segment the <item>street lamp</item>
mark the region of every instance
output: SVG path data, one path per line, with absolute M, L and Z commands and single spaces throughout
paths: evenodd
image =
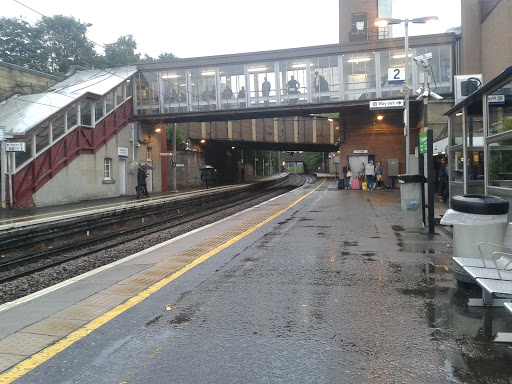
M 378 27 L 385 27 L 389 25 L 404 23 L 405 27 L 405 83 L 403 89 L 405 95 L 404 98 L 405 109 L 404 120 L 404 125 L 406 140 L 406 174 L 410 174 L 409 154 L 410 150 L 409 129 L 410 131 L 409 118 L 409 95 L 410 91 L 409 80 L 409 45 L 408 28 L 409 22 L 423 24 L 432 21 L 436 21 L 440 19 L 436 16 L 430 16 L 426 17 L 423 17 L 411 19 L 383 18 L 377 18 L 374 24 Z

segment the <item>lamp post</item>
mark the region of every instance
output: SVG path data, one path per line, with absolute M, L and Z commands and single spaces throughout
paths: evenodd
M 383 18 L 377 18 L 374 24 L 378 27 L 385 27 L 389 25 L 404 23 L 405 29 L 405 81 L 403 89 L 404 93 L 404 104 L 405 108 L 404 119 L 404 127 L 406 139 L 406 174 L 410 174 L 410 163 L 409 159 L 410 147 L 410 140 L 409 133 L 410 135 L 409 112 L 409 97 L 410 93 L 409 78 L 409 41 L 408 30 L 409 22 L 423 24 L 432 21 L 440 20 L 437 16 L 430 16 L 426 17 L 423 17 L 411 19 Z

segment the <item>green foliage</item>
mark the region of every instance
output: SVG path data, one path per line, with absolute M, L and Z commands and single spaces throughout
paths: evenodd
M 318 167 L 323 165 L 322 164 L 323 158 L 323 153 L 321 152 L 304 152 L 302 156 L 305 165 L 305 169 L 306 173 L 315 172 Z
M 42 70 L 46 71 L 46 68 L 40 66 L 39 56 L 38 52 L 39 46 L 31 44 L 32 41 L 37 41 L 35 34 L 35 30 L 31 29 L 30 25 L 25 21 L 15 18 L 0 18 L 0 29 L 2 32 L 0 40 L 0 60 L 4 62 L 36 70 Z
M 132 35 L 128 35 L 122 36 L 114 43 L 108 44 L 105 45 L 105 58 L 106 66 L 110 68 L 126 66 L 133 63 L 140 61 L 140 55 L 136 54 L 135 52 L 137 45 Z
M 168 61 L 177 58 L 171 53 L 162 53 L 156 60 L 146 54 L 141 58 L 140 54 L 135 52 L 138 46 L 132 35 L 120 36 L 116 42 L 104 45 L 105 55 L 99 55 L 95 49 L 95 43 L 87 39 L 86 35 L 89 24 L 82 23 L 74 18 L 60 15 L 51 17 L 43 17 L 32 26 L 21 19 L 0 17 L 0 61 L 47 73 L 58 74 L 65 74 L 72 64 L 86 68 L 98 68 L 117 67 L 131 65 L 141 61 Z
M 70 65 L 77 65 L 85 67 L 89 67 L 94 64 L 96 53 L 94 49 L 94 44 L 86 38 L 87 24 L 81 22 L 70 17 L 60 15 L 52 17 L 44 17 L 36 23 L 34 36 L 38 37 L 36 42 L 32 40 L 32 44 L 39 45 L 39 50 L 41 62 L 51 73 L 66 73 L 69 69 Z
M 176 124 L 176 144 L 177 146 L 185 144 L 186 140 L 182 132 L 181 126 L 178 124 Z M 166 134 L 167 140 L 168 142 L 172 142 L 173 134 L 173 124 L 167 124 L 166 127 Z

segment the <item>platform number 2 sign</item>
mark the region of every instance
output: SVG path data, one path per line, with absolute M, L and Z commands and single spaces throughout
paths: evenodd
M 404 83 L 405 81 L 405 68 L 389 68 L 388 71 L 388 83 L 393 84 L 397 84 Z

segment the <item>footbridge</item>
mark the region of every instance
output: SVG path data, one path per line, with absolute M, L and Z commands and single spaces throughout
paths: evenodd
M 407 64 L 403 38 L 395 38 L 334 45 L 175 60 L 166 62 L 140 63 L 134 86 L 134 119 L 146 123 L 182 123 L 188 137 L 194 139 L 235 140 L 264 143 L 268 146 L 286 144 L 329 151 L 336 145 L 340 138 L 335 131 L 339 124 L 312 117 L 324 113 L 338 113 L 349 115 L 362 112 L 361 121 L 367 121 L 370 114 L 369 100 L 403 99 L 403 79 L 393 77 Z M 432 52 L 431 82 L 435 82 L 436 92 L 443 95 L 453 94 L 452 75 L 454 68 L 454 50 L 456 38 L 454 34 L 440 34 L 410 38 L 410 56 Z M 423 70 L 409 60 L 411 92 L 423 84 Z M 414 111 L 422 106 L 413 102 L 411 106 L 412 117 L 421 115 Z M 394 112 L 402 115 L 402 110 Z

